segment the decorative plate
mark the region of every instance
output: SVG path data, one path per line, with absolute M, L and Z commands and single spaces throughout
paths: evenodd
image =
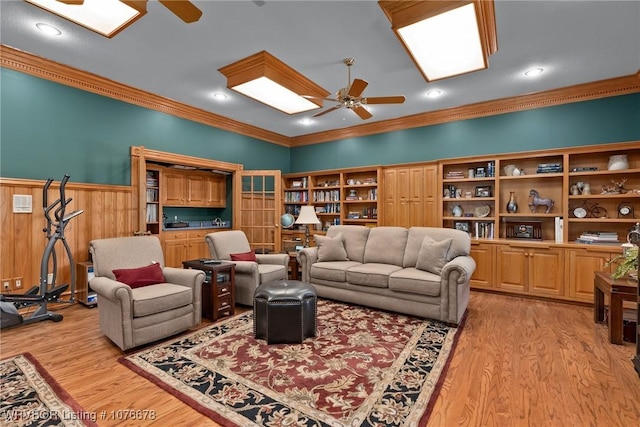
M 483 205 L 479 206 L 474 209 L 474 215 L 477 217 L 486 217 L 490 214 L 491 210 L 491 209 L 490 205 L 486 204 L 488 205 Z

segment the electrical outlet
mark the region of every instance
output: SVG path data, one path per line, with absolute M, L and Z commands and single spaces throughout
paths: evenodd
M 10 279 L 2 279 L 2 289 L 3 291 L 7 291 L 11 290 L 10 283 L 11 283 Z
M 18 289 L 22 288 L 22 277 L 19 277 L 14 279 L 14 289 Z
M 50 285 L 53 283 L 53 273 L 48 273 L 47 278 L 47 284 Z

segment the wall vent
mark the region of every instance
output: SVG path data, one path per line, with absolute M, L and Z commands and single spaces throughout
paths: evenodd
M 13 195 L 13 213 L 32 213 L 32 195 Z

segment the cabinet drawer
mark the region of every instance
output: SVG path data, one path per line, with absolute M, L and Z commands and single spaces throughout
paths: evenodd
M 225 312 L 231 309 L 232 309 L 231 302 L 231 295 L 227 295 L 229 296 L 222 297 L 219 299 L 218 304 L 217 311 L 220 312 Z
M 230 282 L 222 282 L 224 283 L 220 283 L 215 287 L 216 295 L 220 297 L 223 297 L 227 295 L 230 295 L 231 291 L 231 286 Z
M 174 240 L 187 239 L 187 231 L 181 231 L 179 232 L 166 232 L 164 233 L 164 237 L 165 241 L 170 240 Z

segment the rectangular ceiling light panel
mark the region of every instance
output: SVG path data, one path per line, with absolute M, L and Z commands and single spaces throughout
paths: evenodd
M 80 25 L 107 37 L 112 37 L 124 28 L 144 14 L 144 10 L 140 11 L 133 8 L 118 0 L 84 0 L 82 4 L 68 4 L 55 0 L 26 0 L 26 1 Z
M 479 29 L 476 17 L 475 7 L 472 3 L 418 22 L 397 30 L 414 59 L 430 80 L 435 80 L 487 68 L 481 45 Z
M 288 114 L 294 114 L 322 107 L 324 98 L 330 93 L 264 50 L 248 57 L 218 69 L 227 79 L 227 87 L 262 103 Z

